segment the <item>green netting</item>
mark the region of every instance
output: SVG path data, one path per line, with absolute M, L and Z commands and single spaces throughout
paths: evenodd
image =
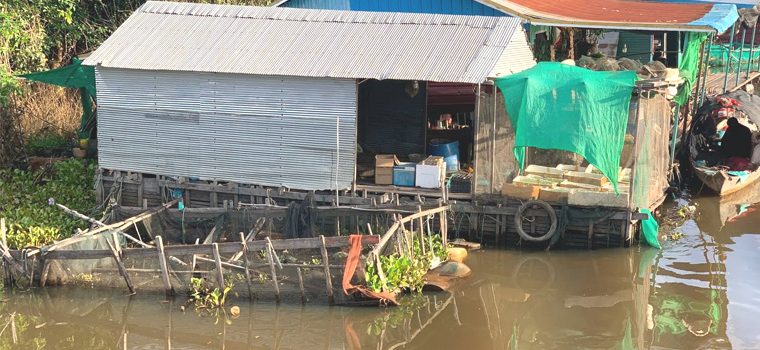
M 680 87 L 677 95 L 675 96 L 674 101 L 680 106 L 687 102 L 692 90 L 692 85 L 698 74 L 701 48 L 707 37 L 707 33 L 695 32 L 689 32 L 686 36 L 686 43 L 681 61 L 679 65 L 680 74 L 684 78 L 684 82 Z
M 80 89 L 81 99 L 83 107 L 83 114 L 81 123 L 80 132 L 84 132 L 86 127 L 93 115 L 92 102 L 96 97 L 96 91 L 94 67 L 90 66 L 82 66 L 82 61 L 75 57 L 69 65 L 48 71 L 38 72 L 21 75 L 24 79 L 70 88 L 75 88 Z
M 503 93 L 507 110 L 515 130 L 515 155 L 521 168 L 525 167 L 524 160 L 525 147 L 563 150 L 579 154 L 598 169 L 609 179 L 617 193 L 619 165 L 629 113 L 629 107 L 637 73 L 630 71 L 611 72 L 603 71 L 593 71 L 583 68 L 550 62 L 543 62 L 530 69 L 516 74 L 497 79 L 496 84 Z

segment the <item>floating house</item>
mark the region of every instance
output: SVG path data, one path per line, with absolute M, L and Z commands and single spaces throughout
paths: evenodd
M 516 126 L 507 114 L 506 96 L 496 82 L 517 73 L 538 74 L 521 17 L 274 8 L 157 2 L 145 3 L 83 63 L 95 68 L 98 96 L 99 200 L 111 197 L 124 206 L 157 206 L 172 196 L 181 196 L 186 207 L 206 207 L 284 204 L 309 198 L 320 205 L 371 207 L 448 203 L 453 213 L 445 225 L 451 234 L 498 245 L 589 247 L 625 246 L 637 241 L 637 221 L 649 217 L 638 210 L 655 208 L 663 201 L 668 171 L 668 141 L 673 113 L 668 95 L 681 81 L 658 79 L 639 82 L 615 108 L 628 110 L 617 123 L 626 140 L 617 156 L 621 170 L 608 175 L 613 184 L 581 160 L 548 166 L 528 152 L 521 165 L 514 156 Z M 419 161 L 433 153 L 457 160 L 452 172 L 429 186 L 419 186 L 419 165 L 397 161 Z M 686 19 L 661 26 L 707 29 L 713 27 Z M 557 86 L 570 103 L 584 91 L 574 87 Z M 333 226 L 360 231 L 364 225 L 338 218 Z M 383 167 L 392 181 L 377 181 Z M 566 179 L 572 187 L 558 190 L 554 187 Z M 434 179 L 446 172 L 433 164 Z M 548 176 L 551 186 L 531 180 Z M 440 143 L 441 138 L 459 143 Z

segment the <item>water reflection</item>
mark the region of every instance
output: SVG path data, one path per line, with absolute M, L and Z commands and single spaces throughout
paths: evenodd
M 453 292 L 409 299 L 404 307 L 385 310 L 371 307 L 359 308 L 237 302 L 243 310 L 238 318 L 200 316 L 179 310 L 179 304 L 160 302 L 155 295 L 124 296 L 122 291 L 56 288 L 6 295 L 0 306 L 0 349 L 73 348 L 100 349 L 388 349 L 491 349 L 760 349 L 760 332 L 756 332 L 760 301 L 760 216 L 751 196 L 739 198 L 699 198 L 691 203 L 697 205 L 697 216 L 676 228 L 685 234 L 682 239 L 666 242 L 662 251 L 641 247 L 609 250 L 550 252 L 484 251 L 473 253 L 466 262 L 473 268 L 473 276 L 455 286 Z
M 138 296 L 130 298 L 120 292 L 59 288 L 53 288 L 33 293 L 8 295 L 13 302 L 0 305 L 0 323 L 15 327 L 14 336 L 0 330 L 0 348 L 25 349 L 45 348 L 50 349 L 80 348 L 93 349 L 266 349 L 394 349 L 405 345 L 419 334 L 441 313 L 454 311 L 453 296 L 447 293 L 408 297 L 403 307 L 386 309 L 367 308 L 329 307 L 324 305 L 279 305 L 267 303 L 237 304 L 243 309 L 239 317 L 231 317 L 224 313 L 200 315 L 193 311 L 180 311 L 180 300 L 175 302 L 159 301 L 156 296 Z

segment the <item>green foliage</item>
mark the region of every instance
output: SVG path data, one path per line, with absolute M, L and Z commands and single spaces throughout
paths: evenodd
M 61 151 L 68 146 L 70 146 L 70 141 L 66 136 L 50 131 L 46 131 L 29 137 L 26 144 L 27 150 L 30 155 L 37 155 L 50 156 Z
M 30 246 L 40 246 L 71 236 L 76 228 L 87 228 L 87 223 L 67 215 L 57 208 L 48 204 L 48 199 L 52 198 L 70 208 L 88 214 L 95 203 L 94 192 L 94 171 L 97 165 L 79 160 L 72 159 L 55 163 L 52 167 L 36 171 L 24 171 L 16 169 L 0 170 L 0 217 L 6 218 L 8 226 L 8 240 L 11 248 L 18 249 Z
M 423 277 L 431 267 L 434 260 L 445 261 L 448 256 L 448 248 L 443 245 L 440 237 L 434 235 L 429 241 L 425 241 L 426 249 L 424 254 L 417 235 L 411 235 L 413 244 L 413 259 L 396 253 L 386 256 L 380 256 L 379 258 L 382 269 L 386 279 L 385 283 L 380 279 L 375 263 L 368 262 L 365 271 L 365 281 L 368 288 L 373 291 L 378 292 L 383 290 L 392 291 L 401 291 L 406 290 L 414 292 L 421 292 L 425 282 Z
M 196 310 L 207 309 L 215 309 L 222 308 L 225 306 L 229 292 L 233 289 L 233 285 L 226 285 L 222 291 L 217 287 L 213 287 L 206 279 L 192 277 L 191 282 L 190 301 L 195 305 Z

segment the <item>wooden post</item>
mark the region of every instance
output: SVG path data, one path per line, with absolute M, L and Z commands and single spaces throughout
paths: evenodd
M 225 289 L 225 284 L 222 265 L 220 253 L 219 252 L 218 243 L 212 243 L 212 252 L 215 264 L 216 270 L 216 277 L 219 288 L 221 290 Z
M 163 283 L 165 288 L 166 296 L 171 298 L 175 293 L 170 281 L 168 271 L 168 266 L 164 249 L 163 241 L 162 237 L 159 235 L 155 237 L 156 245 Z
M 248 255 L 248 249 L 246 237 L 245 237 L 243 232 L 240 232 L 242 250 L 241 252 L 243 259 L 245 271 L 246 282 L 249 294 L 249 299 L 254 300 L 254 295 L 252 289 L 251 280 L 251 276 L 249 268 L 250 265 Z
M 143 174 L 138 172 L 137 176 L 138 180 L 137 197 L 137 205 L 140 205 L 143 201 L 144 191 L 144 187 Z
M 303 280 L 302 272 L 301 267 L 297 268 L 297 272 L 299 283 L 299 287 L 301 295 L 301 299 L 302 303 L 306 303 L 307 299 L 306 298 Z
M 277 275 L 274 262 L 274 250 L 272 246 L 271 241 L 267 241 L 267 259 L 269 264 L 271 276 L 272 277 L 275 293 L 276 300 L 279 304 L 280 298 L 279 283 L 277 279 Z
M 444 208 L 444 210 L 440 212 L 440 222 L 441 230 L 440 234 L 442 235 L 442 241 L 445 247 L 447 245 L 448 229 L 447 211 Z
M 210 192 L 210 207 L 215 208 L 213 207 L 217 207 L 218 195 L 215 189 Z M 213 181 L 212 183 L 214 187 L 215 188 L 218 183 L 217 181 Z
M 120 253 L 115 246 L 117 243 L 112 244 L 106 236 L 105 240 L 109 247 L 119 272 L 124 279 L 126 283 L 131 295 L 133 295 L 136 293 L 131 281 L 131 279 L 128 274 L 121 258 Z M 115 234 L 112 237 L 113 240 L 116 241 L 117 237 Z
M 333 295 L 332 282 L 329 266 L 329 259 L 324 236 L 320 234 L 320 242 L 321 244 L 320 248 L 322 256 L 325 277 L 326 289 L 327 294 L 330 305 L 334 305 L 334 299 Z
M 420 241 L 420 245 L 422 254 L 425 255 L 427 250 L 425 246 L 424 232 L 423 227 L 423 220 L 421 215 L 417 220 L 418 220 L 418 233 Z M 422 213 L 422 209 L 420 205 L 417 208 L 418 213 Z

